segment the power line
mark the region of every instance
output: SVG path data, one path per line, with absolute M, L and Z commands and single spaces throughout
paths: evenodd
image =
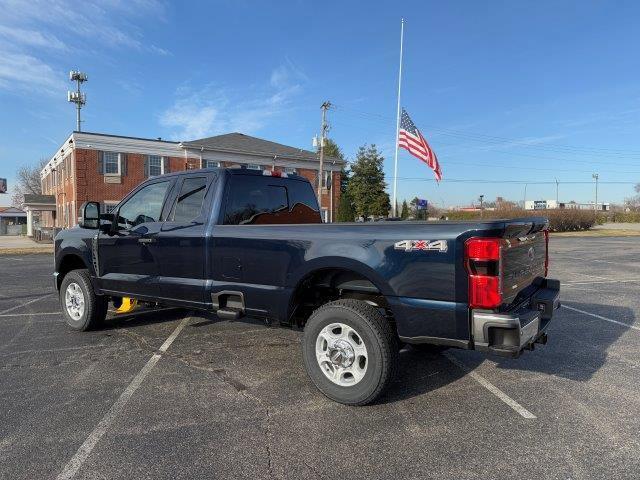
M 448 179 L 444 178 L 439 182 L 456 183 L 483 183 L 506 184 L 516 184 L 539 185 L 550 185 L 563 184 L 561 185 L 574 184 L 576 185 L 583 184 L 593 185 L 593 181 L 534 181 L 520 180 L 470 179 Z M 398 180 L 423 181 L 435 182 L 436 180 L 432 178 L 410 177 L 398 177 Z M 638 182 L 626 181 L 599 181 L 599 184 L 609 184 L 634 185 Z
M 585 161 L 581 160 L 553 157 L 549 157 L 531 153 L 521 152 L 512 152 L 497 150 L 491 150 L 491 153 L 496 153 L 502 155 L 508 155 L 516 160 L 519 157 L 525 157 L 543 161 L 563 162 L 584 165 Z M 381 135 L 388 135 L 388 132 L 373 131 L 362 125 L 358 125 L 347 123 L 341 120 L 334 120 L 334 124 L 345 126 L 351 128 L 360 129 L 370 134 Z M 588 165 L 595 166 L 603 166 L 607 167 L 607 171 L 612 173 L 635 174 L 640 174 L 640 171 L 615 171 L 608 168 L 611 164 L 603 161 L 597 162 L 590 161 Z M 614 159 L 615 165 L 621 166 L 640 167 L 640 162 L 621 162 Z M 449 146 L 459 147 L 465 145 L 458 142 L 450 143 L 438 143 L 439 147 L 451 147 Z M 475 162 L 468 162 L 468 166 L 479 165 Z M 496 164 L 486 164 L 486 166 L 500 166 Z M 592 169 L 583 171 L 590 173 Z M 559 171 L 556 168 L 550 170 Z M 566 170 L 569 171 L 578 171 L 576 170 Z M 442 152 L 440 148 L 437 151 Z M 449 159 L 446 163 L 450 162 Z
M 446 136 L 451 136 L 489 144 L 499 146 L 504 143 L 507 143 L 506 147 L 510 147 L 515 146 L 523 148 L 530 148 L 559 153 L 578 155 L 598 155 L 603 154 L 619 156 L 636 157 L 640 157 L 640 151 L 625 150 L 596 147 L 583 147 L 551 143 L 543 145 L 534 143 L 525 143 L 533 139 L 521 138 L 513 138 L 465 132 L 460 130 L 448 129 L 433 125 L 427 124 L 425 125 L 438 134 Z M 336 108 L 344 113 L 354 113 L 363 117 L 367 117 L 371 120 L 376 119 L 379 125 L 390 126 L 393 120 L 392 118 L 379 114 L 368 112 L 364 112 L 342 106 Z

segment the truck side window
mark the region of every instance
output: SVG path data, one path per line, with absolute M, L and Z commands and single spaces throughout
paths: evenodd
M 289 205 L 286 187 L 267 183 L 268 179 L 261 177 L 256 178 L 247 176 L 237 181 L 233 179 L 230 186 L 230 192 L 224 218 L 224 224 L 231 225 L 270 224 L 284 223 L 282 216 L 287 214 L 289 210 Z
M 184 179 L 179 195 L 173 207 L 170 217 L 171 221 L 178 222 L 189 222 L 195 219 L 201 214 L 202 206 L 206 192 L 207 182 L 207 177 L 192 177 Z
M 322 223 L 319 211 L 316 195 L 310 183 L 302 181 L 289 181 L 288 187 L 290 206 L 290 211 L 287 223 L 292 223 L 296 224 L 303 223 Z
M 168 181 L 162 181 L 145 186 L 125 202 L 120 208 L 118 214 L 118 227 L 126 229 L 134 227 L 142 223 L 159 221 L 164 201 L 170 182 Z

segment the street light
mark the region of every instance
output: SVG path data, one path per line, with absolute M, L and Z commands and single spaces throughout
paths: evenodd
M 593 175 L 592 173 L 592 177 L 595 181 L 595 198 L 594 211 L 597 211 L 598 209 L 597 205 L 598 203 L 598 183 L 599 175 L 598 173 L 594 173 Z
M 483 200 L 484 196 L 482 193 L 479 197 L 480 205 L 480 216 L 482 219 L 483 215 Z

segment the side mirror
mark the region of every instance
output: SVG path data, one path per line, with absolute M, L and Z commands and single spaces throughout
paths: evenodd
M 86 202 L 82 204 L 80 211 L 82 215 L 78 223 L 81 228 L 92 229 L 96 229 L 99 227 L 100 209 L 100 204 L 97 202 Z
M 112 213 L 104 213 L 100 215 L 100 230 L 104 233 L 108 233 L 112 231 L 114 227 L 116 220 L 116 216 Z

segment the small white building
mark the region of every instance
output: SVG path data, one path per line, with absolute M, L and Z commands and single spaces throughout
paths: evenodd
M 524 206 L 525 210 L 537 210 L 560 209 L 594 210 L 594 202 L 583 203 L 573 202 L 559 202 L 555 200 L 526 200 Z M 602 203 L 598 202 L 597 207 L 597 211 L 610 211 L 610 203 Z
M 559 208 L 559 203 L 555 200 L 526 200 L 524 206 L 525 210 L 540 210 L 555 209 Z

